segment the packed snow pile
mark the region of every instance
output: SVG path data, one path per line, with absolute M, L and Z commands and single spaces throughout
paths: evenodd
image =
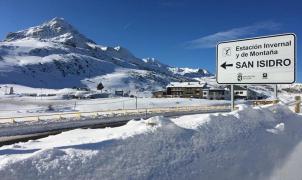
M 77 129 L 42 139 L 0 147 L 0 173 L 1 179 L 229 179 L 236 180 L 291 179 L 301 179 L 302 174 L 299 168 L 302 164 L 301 152 L 302 148 L 302 116 L 295 114 L 284 106 L 280 105 L 252 108 L 241 105 L 238 111 L 227 113 L 205 114 L 185 116 L 174 118 L 155 117 L 147 120 L 131 121 L 125 126 L 115 128 L 97 129 Z

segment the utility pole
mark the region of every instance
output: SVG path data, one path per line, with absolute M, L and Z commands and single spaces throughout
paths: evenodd
M 76 108 L 76 100 L 74 103 L 74 112 Z
M 137 99 L 138 101 L 137 96 L 135 96 L 136 102 L 135 107 L 136 105 L 136 109 L 138 109 L 138 103 Z
M 7 85 L 5 85 L 5 95 L 7 95 Z

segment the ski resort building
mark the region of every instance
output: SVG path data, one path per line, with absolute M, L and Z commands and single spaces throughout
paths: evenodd
M 237 99 L 247 99 L 248 97 L 248 91 L 247 86 L 239 86 L 235 85 L 234 88 L 234 98 Z
M 115 90 L 115 95 L 118 96 L 124 96 L 124 91 L 122 90 Z
M 207 83 L 195 82 L 171 82 L 170 84 L 166 86 L 166 90 L 162 90 L 153 92 L 153 97 L 158 98 L 172 97 L 189 98 L 197 98 L 213 100 L 219 100 L 230 99 L 230 86 L 218 86 L 208 85 Z M 235 99 L 260 99 L 264 98 L 260 96 L 256 92 L 250 89 L 245 86 L 240 86 L 234 85 L 234 95 Z
M 160 91 L 156 91 L 152 92 L 154 98 L 162 98 L 167 96 L 167 95 L 165 90 L 158 90 Z
M 228 90 L 224 88 L 215 87 L 211 87 L 206 84 L 208 83 L 194 82 L 171 82 L 170 84 L 166 86 L 166 90 L 159 91 L 153 92 L 153 97 L 159 98 L 166 97 L 173 97 L 190 98 L 194 98 L 213 99 L 226 99 L 228 96 Z
M 204 99 L 217 100 L 221 100 L 228 99 L 229 95 L 229 91 L 225 89 L 221 88 L 206 88 L 204 89 L 203 90 L 203 97 Z
M 202 98 L 203 94 L 202 91 L 204 87 L 205 89 L 206 83 L 196 82 L 171 82 L 166 88 L 167 95 L 172 95 L 170 96 L 175 97 L 194 98 Z
M 262 99 L 266 97 L 265 96 L 258 93 L 251 89 L 246 86 L 242 86 L 234 85 L 234 98 L 237 99 L 254 100 Z M 230 89 L 230 86 L 227 87 Z

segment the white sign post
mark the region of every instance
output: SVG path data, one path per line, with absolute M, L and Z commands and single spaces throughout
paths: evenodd
M 296 38 L 295 34 L 279 34 L 281 35 L 276 35 L 229 41 L 225 42 L 221 42 L 217 45 L 216 52 L 216 80 L 218 84 L 231 84 L 232 87 L 235 84 L 290 84 L 295 82 L 296 78 Z M 233 92 L 231 92 L 231 93 L 233 97 Z
M 258 37 L 249 39 L 235 40 L 234 41 L 222 42 L 217 45 L 217 68 L 216 72 L 217 83 L 222 84 L 290 84 L 295 82 L 296 46 L 295 48 L 296 40 L 296 36 L 293 34 L 281 34 L 283 35 L 278 35 L 262 37 Z

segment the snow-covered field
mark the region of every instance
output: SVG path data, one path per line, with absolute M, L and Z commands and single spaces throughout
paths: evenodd
M 57 99 L 54 97 L 42 97 L 44 98 L 36 97 L 15 97 L 13 96 L 11 97 L 0 98 L 0 117 L 7 117 L 18 116 L 33 115 L 47 113 L 51 113 L 79 111 L 90 111 L 88 112 L 97 111 L 111 110 L 126 109 L 136 109 L 136 99 L 123 97 L 118 98 L 106 98 L 90 100 L 67 100 Z M 137 104 L 138 108 L 156 108 L 160 107 L 195 106 L 203 106 L 224 104 L 228 104 L 228 101 L 220 100 L 191 99 L 181 98 L 137 98 Z
M 0 147 L 0 173 L 1 179 L 230 179 L 235 180 L 292 179 L 290 180 L 301 179 L 302 175 L 300 168 L 302 164 L 301 152 L 302 148 L 301 142 L 302 138 L 302 115 L 295 114 L 284 106 L 280 105 L 252 108 L 241 105 L 239 110 L 235 112 L 184 116 L 176 118 L 153 117 L 147 120 L 135 121 L 130 121 L 127 125 L 115 128 L 97 129 L 78 129 L 41 139 Z
M 68 88 L 62 89 L 33 88 L 25 86 L 9 84 L 3 84 L 0 89 L 0 117 L 9 117 L 16 116 L 35 115 L 49 113 L 67 112 L 88 111 L 119 110 L 118 109 L 136 109 L 136 99 L 127 97 L 115 97 L 95 99 L 66 99 L 62 96 L 69 94 L 87 93 Z M 137 94 L 139 98 L 137 100 L 137 108 L 147 108 L 193 106 L 205 106 L 214 105 L 229 104 L 229 100 L 209 100 L 203 99 L 171 98 L 150 98 L 150 96 L 145 94 Z M 301 93 L 290 93 L 283 91 L 277 95 L 283 104 L 292 104 L 296 95 L 301 95 Z M 253 89 L 260 93 L 266 93 L 267 96 L 273 98 L 273 92 L 269 91 L 267 87 L 259 86 L 254 86 Z M 14 91 L 14 95 L 5 95 L 5 92 L 8 92 L 9 87 L 13 87 Z M 32 93 L 38 95 L 33 97 L 24 95 L 25 94 L 30 94 Z M 45 95 L 53 94 L 56 96 L 46 96 L 40 97 L 39 94 Z M 242 100 L 235 103 L 246 103 Z M 206 79 L 202 80 L 206 82 Z
M 73 89 L 48 89 L 34 88 L 18 85 L 5 84 L 1 87 L 14 87 L 14 95 L 5 95 L 5 88 L 0 89 L 0 117 L 7 117 L 31 115 L 35 115 L 48 113 L 88 111 L 103 111 L 107 110 L 130 109 L 136 109 L 136 99 L 128 97 L 116 97 L 93 99 L 65 99 L 61 96 L 71 93 L 77 93 L 77 91 Z M 192 106 L 201 106 L 216 105 L 227 104 L 230 102 L 226 100 L 189 99 L 187 98 L 152 98 L 142 95 L 137 97 L 137 108 L 150 108 L 169 107 Z M 56 96 L 50 96 L 40 97 L 39 94 L 56 94 Z M 32 97 L 21 95 L 24 94 L 29 94 L 32 93 L 39 95 Z

